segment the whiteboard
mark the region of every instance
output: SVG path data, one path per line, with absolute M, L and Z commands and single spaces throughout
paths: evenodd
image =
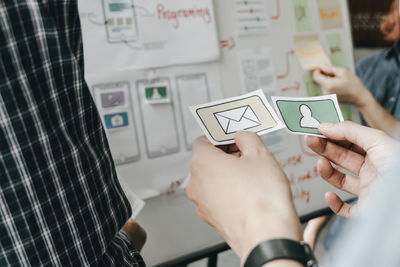
M 256 0 L 247 2 L 260 2 L 264 4 L 268 15 L 268 24 L 260 30 L 269 32 L 254 35 L 243 33 L 238 24 L 239 13 L 235 2 L 245 2 L 241 0 L 224 1 L 216 0 L 214 4 L 218 36 L 221 43 L 221 57 L 218 61 L 205 64 L 218 70 L 219 78 L 224 97 L 234 96 L 245 93 L 243 86 L 243 70 L 240 61 L 251 53 L 263 55 L 266 50 L 270 51 L 274 74 L 273 89 L 266 93 L 285 96 L 305 96 L 306 92 L 305 74 L 293 52 L 293 39 L 294 35 L 318 34 L 321 43 L 325 50 L 329 51 L 327 39 L 329 35 L 335 34 L 341 37 L 342 47 L 347 67 L 353 71 L 355 70 L 347 0 L 337 0 L 340 4 L 343 27 L 332 29 L 322 29 L 316 0 Z M 194 205 L 186 198 L 183 190 L 174 190 L 174 194 L 166 194 L 146 200 L 146 206 L 137 219 L 148 232 L 148 240 L 143 252 L 144 258 L 149 266 L 160 264 L 224 242 L 212 229 L 197 218 Z M 302 137 L 291 135 L 283 131 L 265 141 L 268 147 L 272 150 L 291 182 L 296 206 L 299 216 L 304 218 L 327 208 L 324 198 L 324 193 L 329 190 L 335 191 L 333 187 L 324 182 L 316 173 L 317 156 L 306 147 Z M 296 33 L 295 15 L 292 3 L 301 1 L 308 3 L 310 18 L 310 31 L 303 33 Z M 124 80 L 131 75 L 129 70 L 115 73 L 93 74 L 87 69 L 86 79 L 92 89 L 97 84 Z M 134 163 L 117 166 L 118 173 L 127 179 L 126 183 L 135 191 L 135 187 L 141 185 L 141 180 L 135 180 Z M 190 151 L 186 151 L 173 161 L 179 160 L 186 170 L 188 166 Z M 355 122 L 361 121 L 357 112 L 353 107 L 352 116 Z M 343 193 L 338 194 L 345 199 L 349 200 L 353 196 Z M 140 141 L 143 134 L 139 131 L 134 138 Z M 135 113 L 139 113 L 138 107 L 134 104 Z M 179 149 L 185 149 L 186 144 L 182 143 Z M 178 132 L 182 132 L 182 126 L 178 125 Z M 180 66 L 189 70 L 192 66 Z M 168 68 L 161 71 L 168 72 Z

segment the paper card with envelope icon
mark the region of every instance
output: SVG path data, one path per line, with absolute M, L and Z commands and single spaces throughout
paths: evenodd
M 284 128 L 284 125 L 266 99 L 262 90 L 258 90 L 251 93 L 206 104 L 190 107 L 191 112 L 207 137 L 213 145 L 222 145 L 234 143 L 234 136 L 236 132 L 245 130 L 254 132 L 259 135 L 263 135 L 280 129 Z
M 294 45 L 297 57 L 303 70 L 310 71 L 318 68 L 324 65 L 331 65 L 330 59 L 322 47 L 318 37 L 318 35 L 313 34 L 309 35 L 294 36 Z

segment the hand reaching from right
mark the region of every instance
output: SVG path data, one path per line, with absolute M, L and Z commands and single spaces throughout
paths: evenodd
M 358 205 L 352 206 L 343 202 L 338 195 L 332 192 L 328 192 L 325 197 L 331 209 L 338 215 L 347 218 L 351 217 L 356 211 L 364 203 L 373 184 L 390 168 L 394 161 L 400 144 L 381 131 L 366 127 L 350 122 L 336 124 L 321 124 L 319 130 L 327 139 L 310 136 L 306 137 L 306 144 L 314 151 L 323 157 L 318 163 L 318 169 L 321 177 L 334 186 L 341 190 L 355 195 L 359 197 Z M 331 163 L 343 168 L 360 178 L 344 173 L 333 167 Z

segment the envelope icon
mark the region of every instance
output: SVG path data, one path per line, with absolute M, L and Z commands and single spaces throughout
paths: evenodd
M 242 130 L 253 128 L 262 125 L 254 112 L 249 105 L 215 113 L 214 114 L 218 122 L 226 134 L 230 134 Z

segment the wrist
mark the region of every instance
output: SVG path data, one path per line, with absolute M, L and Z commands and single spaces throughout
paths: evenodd
M 282 265 L 284 260 L 287 265 L 285 266 L 311 266 L 315 267 L 318 266 L 314 254 L 309 245 L 303 242 L 294 241 L 289 239 L 268 239 L 270 240 L 265 240 L 259 244 L 253 249 L 245 263 L 243 267 L 255 267 L 266 266 L 267 263 L 269 267 L 270 266 L 284 266 L 286 265 Z
M 289 215 L 279 216 L 275 215 L 272 217 L 258 218 L 247 223 L 246 228 L 243 234 L 243 238 L 241 243 L 240 250 L 238 254 L 241 260 L 242 266 L 252 250 L 260 243 L 266 240 L 273 239 L 288 239 L 300 242 L 302 239 L 301 226 L 299 221 L 296 215 Z
M 370 105 L 374 100 L 374 98 L 370 91 L 363 85 L 361 85 L 362 87 L 362 89 L 356 97 L 355 106 L 360 110 L 364 109 Z

